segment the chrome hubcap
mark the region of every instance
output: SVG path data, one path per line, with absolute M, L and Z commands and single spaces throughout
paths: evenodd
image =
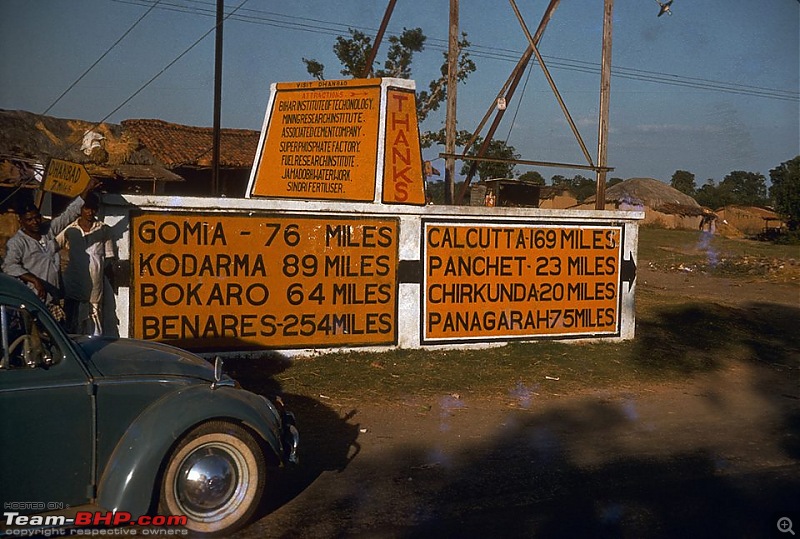
M 235 459 L 230 453 L 219 447 L 213 446 L 205 446 L 190 454 L 181 464 L 177 478 L 177 487 L 178 497 L 181 502 L 190 513 L 208 513 L 223 507 L 235 493 L 239 480 Z

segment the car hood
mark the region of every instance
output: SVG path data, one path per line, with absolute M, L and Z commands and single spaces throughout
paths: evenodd
M 120 338 L 97 338 L 79 337 L 75 339 L 90 361 L 103 376 L 148 375 L 164 375 L 190 377 L 210 381 L 214 381 L 214 370 L 212 365 L 201 357 L 176 347 L 154 342 Z

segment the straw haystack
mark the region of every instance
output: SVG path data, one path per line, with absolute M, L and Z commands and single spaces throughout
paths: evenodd
M 658 180 L 650 178 L 632 178 L 608 188 L 605 194 L 605 209 L 639 210 L 645 212 L 644 224 L 652 224 L 669 228 L 698 229 L 705 212 L 695 199 Z M 596 196 L 591 196 L 582 203 L 578 208 L 594 208 Z

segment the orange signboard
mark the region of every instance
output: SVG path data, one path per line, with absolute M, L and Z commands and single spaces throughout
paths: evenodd
M 347 81 L 323 81 L 296 83 L 284 83 L 275 85 L 269 120 L 251 193 L 255 196 L 358 201 L 373 201 L 375 194 L 375 182 L 381 88 L 379 78 Z
M 383 187 L 383 202 L 389 204 L 410 204 L 425 205 L 425 198 L 422 165 L 414 90 L 401 90 L 389 88 L 387 92 L 387 99 Z
M 465 223 L 428 221 L 423 223 L 424 241 L 423 328 L 422 343 L 461 342 L 534 338 L 544 336 L 575 337 L 618 335 L 620 324 L 620 280 L 622 227 L 618 225 L 594 226 L 530 224 L 517 222 Z
M 131 301 L 132 337 L 168 342 L 188 348 L 299 348 L 394 344 L 397 340 L 397 276 L 399 220 L 388 218 L 315 217 L 267 214 L 241 215 L 148 212 L 131 215 Z

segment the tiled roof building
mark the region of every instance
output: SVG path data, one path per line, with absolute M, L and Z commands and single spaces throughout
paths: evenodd
M 213 128 L 208 127 L 199 127 L 182 125 L 155 119 L 131 119 L 122 121 L 123 130 L 137 139 L 170 170 L 186 179 L 186 184 L 179 186 L 166 185 L 165 194 L 199 196 L 214 196 L 212 185 Z M 247 184 L 256 153 L 260 135 L 260 131 L 241 129 L 221 129 L 220 135 L 219 190 L 218 195 L 233 197 L 244 197 Z
M 190 167 L 204 168 L 212 166 L 213 129 L 209 127 L 196 127 L 177 124 L 155 119 L 132 119 L 122 121 L 123 128 L 134 136 L 169 168 Z M 253 163 L 260 135 L 260 131 L 241 129 L 222 129 L 220 136 L 220 167 L 229 168 L 245 168 L 249 170 Z

